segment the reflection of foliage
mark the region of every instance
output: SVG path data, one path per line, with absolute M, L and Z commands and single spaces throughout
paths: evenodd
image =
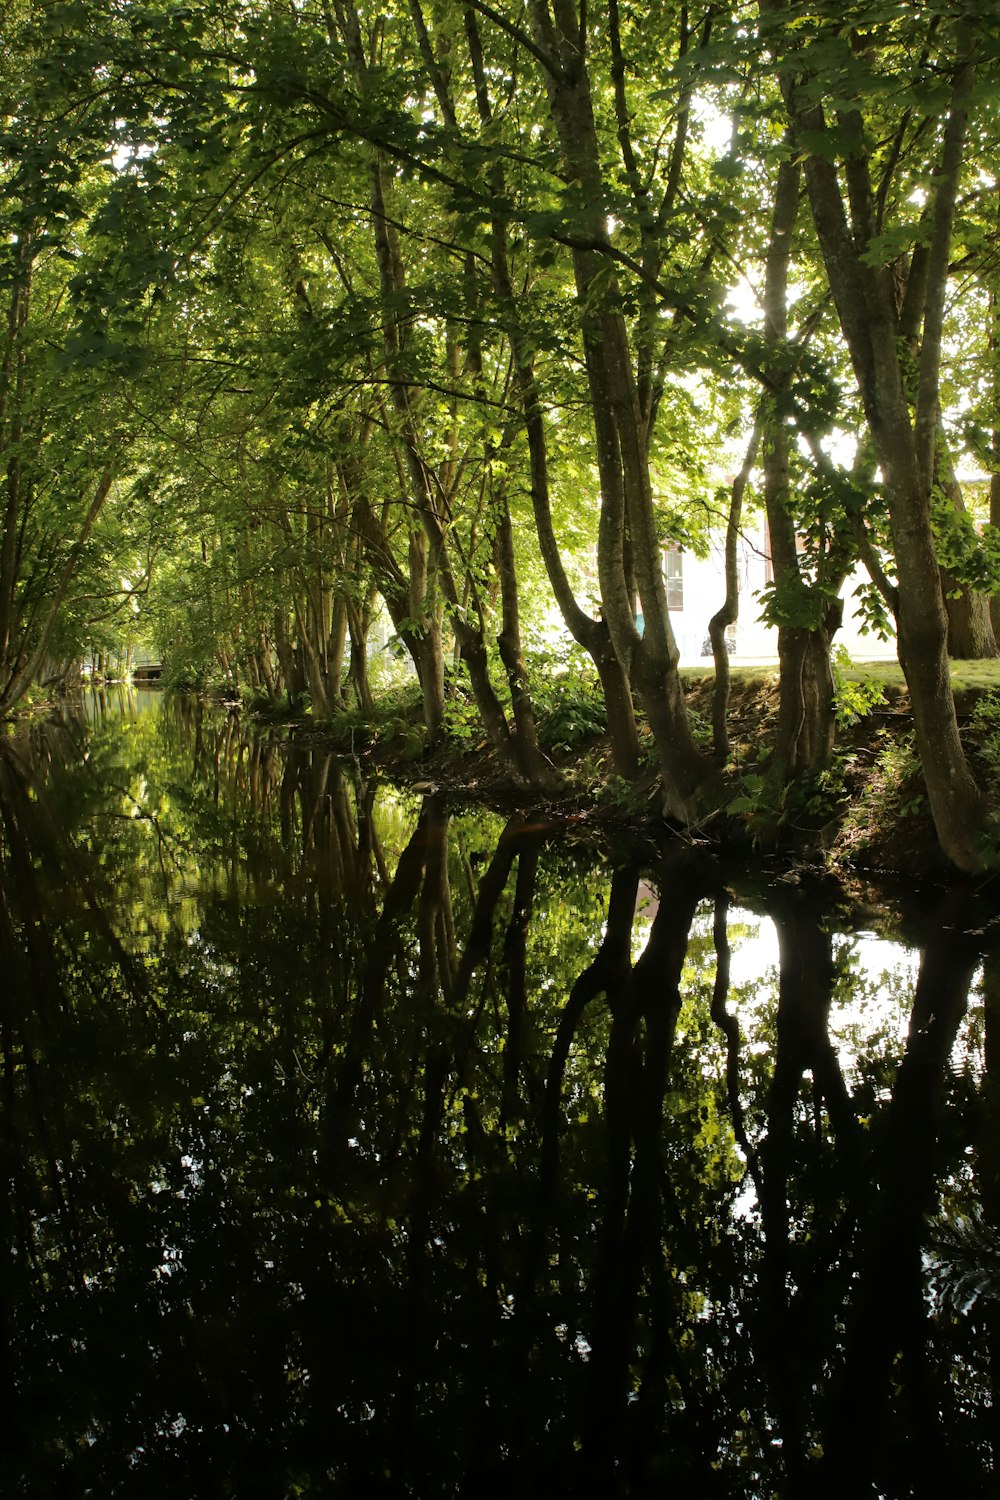
M 811 1477 L 871 1281 L 873 1222 L 896 1149 L 898 1077 L 925 1030 L 903 1037 L 910 981 L 859 976 L 845 941 L 832 942 L 809 903 L 772 890 L 727 917 L 736 979 L 717 1008 L 719 892 L 694 909 L 713 876 L 682 856 L 655 871 L 556 839 L 526 816 L 448 815 L 435 800 L 361 786 L 325 748 L 243 733 L 238 721 L 181 706 L 93 724 L 79 760 L 66 733 L 45 742 L 32 788 L 3 826 L 8 916 L 3 1072 L 13 1245 L 7 1280 L 24 1495 L 57 1494 L 64 1473 L 80 1492 L 157 1497 L 188 1492 L 347 1495 L 379 1472 L 387 1489 L 429 1497 L 494 1492 L 501 1480 L 535 1493 L 557 1472 L 577 1489 L 584 1469 L 608 1472 L 608 1495 L 643 1494 L 682 1474 L 689 1492 L 731 1498 L 787 1492 L 794 1467 Z M 933 1213 L 966 1218 L 976 1185 L 963 1167 L 975 1082 L 951 1080 L 951 1124 L 936 1147 L 947 1192 Z M 941 1373 L 962 1352 L 963 1442 L 988 1405 L 987 1375 L 968 1328 L 942 1326 L 927 1357 Z M 889 1445 L 902 1451 L 912 1435 L 904 1399 L 886 1420 Z M 763 916 L 767 910 L 781 939 L 780 965 Z M 17 838 L 30 827 L 35 869 Z
M 1000 1231 L 977 1216 L 942 1224 L 936 1230 L 928 1253 L 929 1279 L 937 1307 L 947 1316 L 956 1317 L 970 1312 L 979 1303 L 1000 1301 Z

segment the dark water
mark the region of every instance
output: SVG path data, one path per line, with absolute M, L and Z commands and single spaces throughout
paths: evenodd
M 577 830 L 465 811 L 357 780 L 350 763 L 158 698 L 88 704 L 88 720 L 37 725 L 8 739 L 0 759 L 2 830 L 2 1459 L 0 1492 L 14 1496 L 197 1497 L 582 1495 L 695 1497 L 996 1495 L 994 1388 L 1000 1373 L 1000 972 L 995 955 L 997 892 L 957 893 L 881 919 L 851 915 L 839 894 L 722 869 L 688 850 L 640 859 L 589 843 Z

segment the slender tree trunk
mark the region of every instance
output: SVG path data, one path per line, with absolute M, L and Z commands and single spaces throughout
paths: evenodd
M 273 663 L 271 644 L 266 632 L 262 630 L 258 634 L 257 647 L 253 658 L 256 664 L 257 676 L 267 695 L 269 703 L 275 703 L 279 694 L 279 690 Z
M 499 511 L 495 549 L 501 588 L 502 628 L 497 644 L 506 675 L 514 719 L 513 750 L 519 774 L 531 784 L 551 787 L 559 782 L 554 770 L 544 757 L 538 742 L 537 727 L 529 689 L 528 674 L 522 651 L 520 609 L 512 523 L 505 491 L 498 499 Z
M 834 686 L 829 654 L 831 633 L 839 622 L 838 611 L 821 604 L 822 621 L 811 627 L 785 617 L 801 609 L 807 586 L 800 567 L 795 527 L 791 512 L 790 467 L 790 431 L 783 409 L 782 393 L 785 382 L 779 378 L 777 394 L 768 402 L 763 447 L 764 495 L 779 620 L 780 705 L 771 771 L 772 780 L 780 784 L 801 773 L 819 770 L 828 764 L 834 746 Z M 779 355 L 788 347 L 788 281 L 801 175 L 797 159 L 782 160 L 777 175 L 771 236 L 766 261 L 764 301 L 765 338 L 770 349 Z
M 328 686 L 322 660 L 313 637 L 314 617 L 308 606 L 296 601 L 297 632 L 308 689 L 314 713 L 325 720 L 331 716 L 333 707 L 328 691 Z
M 23 432 L 23 408 L 25 396 L 26 331 L 30 304 L 31 272 L 30 237 L 25 237 L 22 245 L 18 273 L 11 288 L 3 358 L 0 362 L 0 452 L 8 452 L 5 475 L 3 534 L 0 543 L 0 662 L 6 662 L 10 653 L 14 623 L 14 595 L 22 514 L 22 461 L 20 443 Z
M 638 732 L 629 677 L 614 649 L 606 618 L 595 619 L 580 608 L 566 572 L 552 519 L 546 436 L 540 396 L 535 379 L 533 361 L 521 345 L 523 341 L 512 323 L 509 330 L 518 367 L 517 372 L 529 449 L 532 503 L 539 546 L 553 592 L 568 630 L 592 658 L 600 679 L 607 715 L 615 771 L 626 780 L 637 779 L 640 764 Z
M 0 711 L 6 711 L 23 696 L 33 681 L 47 651 L 49 641 L 80 561 L 83 549 L 113 485 L 118 455 L 108 463 L 96 484 L 87 510 L 73 544 L 57 572 L 52 593 L 42 617 L 31 633 L 31 639 L 22 640 L 13 659 L 8 662 L 6 680 L 0 682 Z
M 424 722 L 428 748 L 437 743 L 442 730 L 446 705 L 444 661 L 439 610 L 426 609 L 428 568 L 426 540 L 422 533 L 410 530 L 408 576 L 402 570 L 379 522 L 366 498 L 358 495 L 354 505 L 354 524 L 364 544 L 379 589 L 397 634 L 403 642 L 413 662 L 421 689 Z
M 275 611 L 274 626 L 275 647 L 284 681 L 284 688 L 289 701 L 292 705 L 298 701 L 305 690 L 305 681 L 299 656 L 290 638 L 286 611 L 280 607 Z
M 731 487 L 724 551 L 725 600 L 709 621 L 709 632 L 715 668 L 712 715 L 713 723 L 713 751 L 718 765 L 723 766 L 729 758 L 728 711 L 730 691 L 730 665 L 726 631 L 738 620 L 739 604 L 738 546 L 740 535 L 743 498 L 756 460 L 762 434 L 762 417 L 758 414 L 742 466 Z
M 330 699 L 334 707 L 342 707 L 344 666 L 347 653 L 348 623 L 347 603 L 342 593 L 338 593 L 332 603 L 330 629 L 326 644 L 326 657 L 327 663 L 326 674 Z
M 995 291 L 991 291 L 989 301 L 989 321 L 988 340 L 990 355 L 993 410 L 995 414 L 991 442 L 990 511 L 990 526 L 1000 529 L 1000 301 Z M 991 619 L 996 639 L 1000 640 L 1000 591 L 993 593 L 990 603 Z
M 359 707 L 368 721 L 373 722 L 378 712 L 371 688 L 368 670 L 367 642 L 368 634 L 367 611 L 350 599 L 346 605 L 350 642 L 350 675 Z
M 407 387 L 402 380 L 390 380 L 390 393 L 399 428 L 412 499 L 425 531 L 428 567 L 449 605 L 453 630 L 470 676 L 470 682 L 484 727 L 495 749 L 515 773 L 520 771 L 518 755 L 504 711 L 490 679 L 483 630 L 469 619 L 453 577 L 448 552 L 448 518 L 441 513 L 422 453 Z M 403 269 L 386 211 L 381 163 L 376 157 L 371 164 L 372 216 L 383 296 L 388 308 L 405 286 Z M 387 355 L 392 370 L 401 349 L 401 334 L 393 326 L 391 312 L 386 314 Z M 437 682 L 428 675 L 435 666 L 423 650 L 418 668 L 426 699 L 437 690 Z M 423 642 L 435 641 L 440 649 L 440 623 L 425 629 Z M 544 775 L 544 763 L 539 761 L 533 769 L 538 776 Z M 433 739 L 440 727 L 439 721 L 434 731 L 427 727 Z
M 595 619 L 580 607 L 566 572 L 552 517 L 549 462 L 543 402 L 537 379 L 533 348 L 522 324 L 519 299 L 512 283 L 508 252 L 509 225 L 496 215 L 491 222 L 491 257 L 493 282 L 501 307 L 505 331 L 510 341 L 529 454 L 532 504 L 540 553 L 556 601 L 568 631 L 593 660 L 600 679 L 607 712 L 613 763 L 618 775 L 633 781 L 640 771 L 639 740 L 629 677 L 614 651 L 606 619 Z M 478 113 L 483 130 L 490 129 L 493 117 L 488 80 L 476 13 L 467 6 L 464 15 Z M 504 171 L 500 163 L 493 163 L 490 181 L 495 201 L 501 201 L 505 191 Z

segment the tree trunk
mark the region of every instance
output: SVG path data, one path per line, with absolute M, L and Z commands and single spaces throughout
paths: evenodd
M 946 569 L 941 569 L 941 580 L 948 623 L 948 656 L 957 659 L 993 659 L 999 654 L 991 615 L 991 600 L 986 594 L 960 587 Z
M 363 542 L 372 567 L 374 577 L 396 631 L 411 656 L 421 688 L 423 714 L 428 747 L 434 745 L 440 737 L 445 713 L 445 676 L 440 611 L 426 608 L 428 570 L 426 540 L 421 533 L 411 530 L 409 541 L 409 577 L 404 573 L 374 512 L 365 496 L 357 496 L 354 505 L 354 524 Z
M 420 635 L 407 631 L 400 632 L 414 660 L 421 689 L 427 747 L 432 748 L 439 742 L 443 730 L 446 705 L 443 645 L 439 621 L 434 620 Z
M 305 682 L 298 654 L 295 650 L 289 637 L 287 616 L 285 610 L 279 607 L 275 612 L 275 648 L 284 681 L 284 688 L 290 704 L 297 703 L 305 689 Z
M 513 750 L 519 773 L 531 785 L 553 788 L 560 780 L 541 751 L 521 641 L 520 614 L 513 532 L 507 496 L 504 492 L 499 498 L 500 513 L 495 546 L 501 589 L 502 626 L 497 646 L 506 675 L 514 720 Z
M 328 690 L 328 684 L 322 659 L 312 638 L 312 627 L 315 622 L 307 605 L 303 608 L 297 600 L 296 608 L 297 634 L 309 693 L 314 713 L 319 718 L 327 719 L 331 717 L 333 707 Z
M 785 626 L 779 628 L 779 654 L 781 690 L 773 761 L 783 781 L 801 772 L 816 772 L 829 765 L 835 741 L 834 682 L 830 659 L 831 630 L 823 627 L 808 630 Z
M 990 353 L 993 409 L 995 414 L 991 442 L 990 510 L 990 525 L 995 528 L 1000 528 L 1000 300 L 995 292 L 991 291 L 989 301 L 989 325 L 988 340 Z M 990 603 L 991 619 L 996 640 L 1000 640 L 1000 591 L 993 593 Z
M 942 567 L 941 572 L 942 589 L 948 621 L 948 653 L 950 657 L 962 659 L 990 659 L 999 655 L 991 617 L 989 596 L 963 587 Z M 936 480 L 957 513 L 966 514 L 964 496 L 942 433 L 939 437 L 936 461 Z
M 532 502 L 539 548 L 553 592 L 568 630 L 593 660 L 599 676 L 607 714 L 613 764 L 617 774 L 630 781 L 637 779 L 640 765 L 638 732 L 629 677 L 614 649 L 606 619 L 595 619 L 580 608 L 565 570 L 552 519 L 545 424 L 531 357 L 518 347 L 521 341 L 513 327 L 509 330 L 518 364 L 517 372 L 529 448 Z
M 832 630 L 839 624 L 839 611 L 822 600 L 808 600 L 808 587 L 800 565 L 796 532 L 790 509 L 790 433 L 783 407 L 784 378 L 777 378 L 778 389 L 767 403 L 764 438 L 764 496 L 778 613 L 778 651 L 780 667 L 780 698 L 778 722 L 770 775 L 777 786 L 800 774 L 821 770 L 829 763 L 835 735 L 834 686 L 829 654 Z M 782 356 L 788 345 L 787 292 L 793 237 L 798 211 L 800 169 L 797 160 L 783 160 L 778 168 L 771 235 L 766 262 L 764 299 L 765 337 L 769 349 Z M 822 617 L 819 625 L 804 625 L 794 615 L 808 608 L 818 608 Z
M 531 496 L 540 553 L 556 601 L 568 631 L 593 660 L 598 673 L 605 702 L 614 769 L 624 780 L 636 780 L 640 770 L 639 739 L 628 675 L 614 652 L 606 620 L 594 618 L 580 607 L 566 572 L 552 518 L 548 454 L 543 405 L 537 381 L 532 345 L 522 325 L 519 302 L 511 280 L 508 252 L 509 225 L 496 214 L 491 221 L 491 257 L 493 282 L 503 313 L 505 331 L 510 341 L 529 452 Z M 490 129 L 493 120 L 486 69 L 475 11 L 466 8 L 465 22 L 479 117 L 483 130 Z M 491 186 L 495 201 L 502 201 L 505 188 L 503 167 L 495 162 L 491 170 Z
M 758 413 L 742 467 L 732 484 L 725 542 L 725 598 L 721 608 L 710 618 L 709 631 L 715 669 L 712 715 L 713 719 L 713 751 L 718 765 L 723 766 L 729 758 L 728 711 L 730 688 L 730 666 L 726 631 L 738 620 L 739 602 L 738 547 L 744 494 L 755 463 L 762 433 L 762 416 Z
M 665 814 L 688 826 L 702 819 L 713 807 L 717 768 L 694 742 L 677 665 L 679 655 L 670 622 L 649 470 L 649 433 L 643 421 L 620 289 L 612 260 L 604 253 L 611 248 L 605 206 L 609 194 L 602 170 L 594 106 L 584 55 L 587 32 L 571 0 L 555 0 L 553 17 L 544 0 L 532 0 L 530 11 L 538 55 L 549 57 L 546 80 L 550 108 L 568 177 L 577 184 L 585 213 L 583 234 L 573 238 L 572 254 L 601 490 L 597 559 L 603 607 L 616 657 L 641 700 L 654 737 L 660 764 Z M 636 628 L 632 571 L 645 622 L 642 636 Z
M 256 662 L 258 678 L 265 689 L 269 702 L 275 703 L 279 695 L 279 688 L 272 660 L 271 645 L 265 631 L 261 630 L 258 635 L 257 648 L 254 658 Z
M 940 420 L 938 396 L 943 312 L 952 224 L 960 174 L 971 66 L 964 58 L 958 64 L 935 194 L 916 418 L 911 424 L 897 335 L 897 318 L 889 270 L 864 254 L 876 231 L 874 199 L 860 117 L 842 112 L 839 133 L 853 136 L 844 164 L 850 195 L 851 223 L 847 219 L 832 155 L 808 155 L 805 170 L 813 218 L 847 346 L 851 356 L 888 498 L 898 580 L 898 648 L 913 707 L 915 736 L 938 838 L 947 857 L 962 870 L 979 870 L 990 861 L 985 835 L 987 807 L 967 765 L 958 730 L 947 655 L 947 623 L 932 532 L 930 503 L 935 442 Z M 786 73 L 783 89 L 799 139 L 829 135 L 821 107 L 801 95 L 800 84 Z M 779 20 L 784 12 L 778 0 L 761 0 L 761 10 Z
M 359 708 L 369 722 L 374 722 L 377 710 L 369 679 L 367 648 L 368 626 L 368 612 L 351 599 L 346 604 L 350 643 L 350 676 Z
M 330 631 L 326 643 L 326 675 L 330 699 L 333 706 L 338 709 L 343 703 L 343 685 L 344 667 L 347 650 L 348 622 L 347 603 L 342 593 L 338 593 L 333 602 Z

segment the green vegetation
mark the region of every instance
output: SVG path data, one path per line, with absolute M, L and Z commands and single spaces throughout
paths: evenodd
M 837 737 L 875 701 L 879 672 L 859 681 L 834 660 L 842 583 L 860 565 L 871 624 L 897 636 L 925 794 L 945 856 L 964 871 L 993 864 L 992 808 L 963 747 L 946 659 L 996 656 L 991 600 L 1000 586 L 1000 369 L 997 332 L 998 19 L 991 9 L 855 3 L 591 10 L 563 0 L 483 7 L 477 0 L 283 7 L 246 0 L 122 0 L 111 6 L 8 0 L 0 49 L 0 712 L 10 713 L 33 687 L 78 676 L 81 662 L 146 650 L 166 661 L 170 683 L 241 694 L 262 712 L 305 714 L 354 744 L 392 730 L 411 753 L 449 741 L 488 746 L 506 777 L 545 794 L 559 781 L 553 761 L 607 725 L 611 775 L 644 787 L 653 766 L 661 811 L 681 828 L 702 828 L 728 797 L 747 795 L 730 725 L 725 632 L 738 610 L 737 536 L 753 508 L 766 515 L 773 579 L 763 605 L 778 634 L 779 701 L 761 745 L 768 808 L 808 804 L 836 771 Z M 726 537 L 726 585 L 711 626 L 717 669 L 714 701 L 693 724 L 681 680 L 663 557 L 671 543 L 704 554 L 712 532 Z M 421 744 L 382 698 L 402 659 L 420 686 Z M 567 673 L 531 647 L 558 632 L 577 655 Z

